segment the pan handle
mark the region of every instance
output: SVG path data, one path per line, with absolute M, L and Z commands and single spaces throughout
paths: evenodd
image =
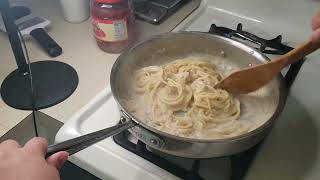
M 46 156 L 45 155 L 46 158 L 57 152 L 62 151 L 66 151 L 71 155 L 88 147 L 104 139 L 119 133 L 137 125 L 134 121 L 130 120 L 124 122 L 123 121 L 124 117 L 121 117 L 121 122 L 123 122 L 123 123 L 116 125 L 112 127 L 106 128 L 92 133 L 75 138 L 67 140 L 63 142 L 55 144 L 49 146 L 48 149 Z
M 128 131 L 134 136 L 144 143 L 151 147 L 155 148 L 159 150 L 163 148 L 165 144 L 164 140 L 156 134 L 150 131 L 139 125 L 129 129 Z M 123 117 L 126 117 L 121 119 L 121 122 L 131 121 L 131 119 L 129 115 L 125 112 L 122 110 L 120 110 Z

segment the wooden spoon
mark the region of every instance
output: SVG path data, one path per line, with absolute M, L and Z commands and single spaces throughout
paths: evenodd
M 256 90 L 260 88 L 270 82 L 273 78 L 277 76 L 283 68 L 287 65 L 294 63 L 309 54 L 320 48 L 320 43 L 315 43 L 310 40 L 297 47 L 291 51 L 267 63 L 246 68 L 235 72 L 230 75 L 217 84 L 214 88 L 220 88 L 232 93 L 245 94 Z

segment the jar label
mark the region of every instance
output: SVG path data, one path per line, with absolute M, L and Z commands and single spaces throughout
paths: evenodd
M 113 42 L 117 41 L 121 41 L 126 40 L 128 39 L 127 24 L 127 23 L 126 19 L 118 20 L 107 20 L 95 19 L 94 17 L 93 22 L 93 24 L 95 37 L 103 41 Z

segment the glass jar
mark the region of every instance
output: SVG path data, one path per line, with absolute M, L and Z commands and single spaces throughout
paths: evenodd
M 130 45 L 133 40 L 134 32 L 134 19 L 133 8 L 131 0 L 93 0 L 91 8 L 92 20 L 93 27 L 94 33 L 95 38 L 98 45 L 103 51 L 111 53 L 118 53 L 122 51 Z

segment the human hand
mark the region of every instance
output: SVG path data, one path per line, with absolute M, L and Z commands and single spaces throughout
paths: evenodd
M 48 145 L 47 141 L 43 138 L 36 137 L 32 139 L 26 143 L 24 147 L 21 147 L 17 142 L 13 140 L 9 140 L 5 141 L 0 144 L 0 179 L 7 180 L 60 180 L 59 170 L 68 157 L 68 152 L 59 152 L 45 159 L 45 156 L 47 151 Z
M 312 25 L 311 23 L 312 27 L 313 31 L 314 31 L 312 35 L 312 40 L 315 42 L 319 42 L 320 44 L 320 10 L 312 19 Z

